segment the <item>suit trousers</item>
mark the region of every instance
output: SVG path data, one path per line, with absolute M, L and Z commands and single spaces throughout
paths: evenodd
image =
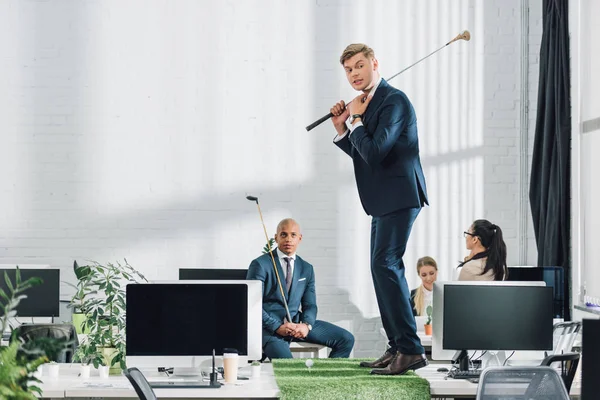
M 348 358 L 354 345 L 354 336 L 348 331 L 329 322 L 317 320 L 308 335 L 303 339 L 297 339 L 289 337 L 283 337 L 277 334 L 272 334 L 263 347 L 263 351 L 268 359 L 283 358 L 292 358 L 290 347 L 290 341 L 305 341 L 311 343 L 324 345 L 332 349 L 328 358 Z M 268 334 L 263 330 L 263 335 Z
M 378 217 L 373 217 L 371 228 L 371 269 L 375 292 L 384 328 L 388 338 L 391 350 L 400 352 L 408 355 L 423 354 L 424 350 L 416 331 L 416 324 L 410 304 L 410 293 L 405 276 L 405 266 L 402 260 L 414 221 L 420 212 L 420 208 L 408 208 Z

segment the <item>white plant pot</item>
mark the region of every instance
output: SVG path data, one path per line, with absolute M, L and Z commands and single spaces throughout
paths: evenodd
M 107 366 L 99 366 L 98 368 L 100 379 L 108 379 L 109 375 L 109 367 Z
M 48 377 L 53 378 L 58 378 L 60 365 L 56 363 L 49 363 L 51 364 L 46 364 L 46 369 L 48 373 Z
M 89 365 L 81 365 L 80 368 L 80 376 L 82 379 L 86 379 L 90 378 L 91 366 Z
M 253 379 L 257 379 L 260 378 L 261 372 L 261 366 L 259 365 L 257 366 L 251 366 L 251 375 Z

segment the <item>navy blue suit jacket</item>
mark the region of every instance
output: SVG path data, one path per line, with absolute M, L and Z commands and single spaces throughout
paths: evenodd
M 353 133 L 334 143 L 353 159 L 355 175 L 360 198 L 364 209 L 367 214 L 377 217 L 402 209 L 419 207 L 428 204 L 425 179 L 420 161 L 416 114 L 407 96 L 401 91 L 391 86 L 382 79 L 373 96 L 362 119 L 363 126 L 355 129 Z
M 274 335 L 276 330 L 282 325 L 286 314 L 283 301 L 287 301 L 292 322 L 305 322 L 311 325 L 315 324 L 317 313 L 315 282 L 313 266 L 296 255 L 293 273 L 293 278 L 289 294 L 283 299 L 279 288 L 270 253 L 266 253 L 251 262 L 247 275 L 247 279 L 263 281 L 263 311 L 262 315 L 263 327 L 263 346 L 266 342 L 269 335 Z M 278 258 L 276 249 L 273 253 L 284 292 L 286 291 L 284 272 Z

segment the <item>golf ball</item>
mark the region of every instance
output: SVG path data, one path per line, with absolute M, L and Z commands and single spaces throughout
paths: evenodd
M 314 364 L 313 360 L 309 359 L 305 362 L 306 367 L 311 368 Z

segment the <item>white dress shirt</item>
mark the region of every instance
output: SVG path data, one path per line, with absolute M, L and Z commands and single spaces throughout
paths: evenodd
M 287 255 L 277 248 L 277 254 L 284 273 L 284 281 L 287 277 L 287 264 L 285 258 L 288 257 L 290 258 L 291 271 L 292 277 L 294 271 L 295 257 L 296 257 L 295 253 L 291 255 Z M 281 282 L 284 283 L 286 282 Z

